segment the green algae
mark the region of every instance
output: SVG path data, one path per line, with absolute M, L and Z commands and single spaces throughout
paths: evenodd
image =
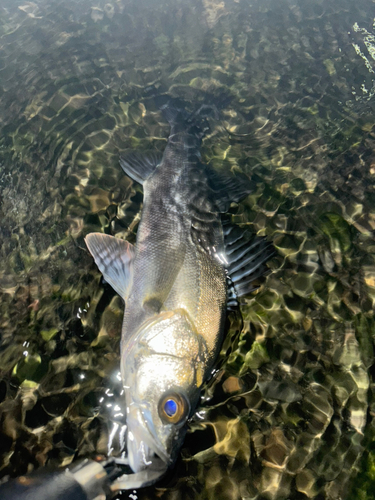
M 258 342 L 254 342 L 252 345 L 251 350 L 246 354 L 243 365 L 240 371 L 240 375 L 243 375 L 248 369 L 253 370 L 257 369 L 265 363 L 267 363 L 270 359 L 266 349 L 263 345 Z

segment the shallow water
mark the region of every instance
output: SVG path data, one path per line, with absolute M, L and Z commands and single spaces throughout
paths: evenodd
M 232 315 L 215 376 L 207 383 L 176 468 L 157 486 L 137 491 L 138 498 L 263 499 L 305 499 L 373 498 L 374 431 L 373 362 L 375 279 L 375 163 L 374 94 L 375 50 L 374 1 L 263 1 L 124 1 L 39 0 L 34 2 L 0 0 L 0 371 L 0 474 L 15 476 L 42 465 L 66 465 L 80 457 L 118 452 L 122 424 L 118 381 L 119 339 L 122 317 L 122 301 L 104 284 L 82 240 L 88 232 L 101 231 L 134 240 L 142 203 L 141 189 L 122 173 L 117 155 L 128 149 L 164 149 L 169 130 L 151 97 L 163 92 L 196 103 L 216 103 L 222 110 L 222 120 L 210 123 L 212 130 L 201 149 L 204 160 L 219 169 L 245 172 L 257 182 L 257 190 L 233 210 L 233 221 L 273 240 L 277 253 L 270 263 L 271 271 L 262 287 L 242 304 L 243 329 L 239 318 Z

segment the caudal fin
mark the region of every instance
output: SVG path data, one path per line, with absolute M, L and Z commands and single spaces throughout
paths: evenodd
M 212 117 L 218 120 L 219 116 L 219 112 L 215 105 L 202 105 L 193 111 L 189 111 L 190 106 L 187 102 L 177 98 L 173 98 L 163 95 L 165 96 L 160 96 L 157 102 L 165 118 L 171 126 L 171 135 L 179 133 L 183 133 L 194 136 L 200 140 L 203 138 L 210 129 L 207 118 Z

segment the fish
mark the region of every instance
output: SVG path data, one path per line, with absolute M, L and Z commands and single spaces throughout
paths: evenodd
M 148 485 L 160 479 L 175 462 L 187 431 L 189 420 L 193 415 L 199 401 L 203 385 L 210 377 L 223 340 L 227 311 L 237 307 L 239 298 L 255 289 L 253 282 L 267 271 L 266 263 L 273 255 L 273 245 L 265 239 L 250 235 L 240 227 L 223 218 L 232 202 L 239 202 L 253 190 L 253 185 L 246 175 L 223 175 L 203 163 L 200 152 L 202 140 L 209 129 L 209 107 L 205 106 L 189 113 L 185 107 L 170 101 L 161 107 L 163 114 L 170 126 L 170 132 L 164 152 L 132 152 L 120 157 L 120 165 L 128 176 L 143 187 L 143 208 L 137 232 L 135 245 L 110 235 L 90 232 L 85 239 L 87 247 L 104 278 L 123 299 L 125 306 L 121 337 L 121 376 L 125 393 L 127 434 L 126 443 L 128 462 L 136 478 L 131 484 L 139 487 Z

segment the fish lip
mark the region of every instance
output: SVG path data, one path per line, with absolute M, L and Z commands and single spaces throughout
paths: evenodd
M 132 408 L 128 414 L 129 423 L 128 424 L 128 456 L 132 469 L 136 472 L 142 469 L 149 468 L 147 469 L 166 471 L 169 466 L 172 465 L 172 459 L 160 444 L 159 440 L 153 431 L 144 415 L 145 411 L 143 408 Z
M 156 444 L 154 439 L 153 441 L 153 445 L 152 447 L 147 445 L 150 450 L 156 455 L 156 462 L 162 462 L 167 469 L 172 463 L 171 458 L 167 456 L 167 454 L 161 448 L 157 446 L 157 442 Z

